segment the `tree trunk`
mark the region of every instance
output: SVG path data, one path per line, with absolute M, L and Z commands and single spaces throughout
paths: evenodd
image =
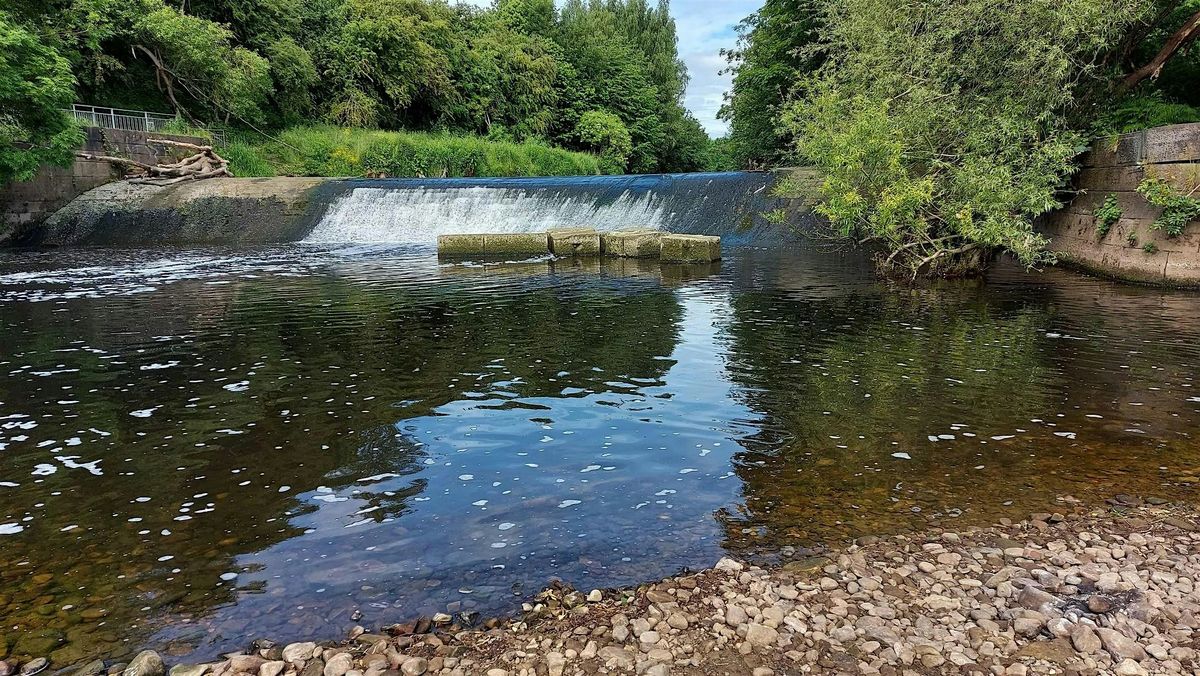
M 1178 51 L 1200 36 L 1200 10 L 1189 18 L 1167 41 L 1155 57 L 1148 63 L 1129 74 L 1116 88 L 1116 94 L 1123 95 L 1146 79 L 1156 79 L 1164 66 Z

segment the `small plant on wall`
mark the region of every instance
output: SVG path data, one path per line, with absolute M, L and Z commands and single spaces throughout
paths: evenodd
M 1139 240 L 1136 234 L 1131 232 L 1127 235 L 1126 240 L 1130 247 L 1138 247 Z
M 1168 236 L 1173 238 L 1180 236 L 1189 222 L 1200 219 L 1200 200 L 1192 195 L 1199 189 L 1200 185 L 1185 193 L 1177 190 L 1165 180 L 1150 176 L 1140 183 L 1137 189 L 1150 204 L 1163 208 L 1162 214 L 1150 225 L 1153 229 L 1165 231 Z
M 1147 242 L 1142 246 L 1142 250 L 1147 254 L 1156 254 L 1159 250 L 1157 246 L 1154 242 Z
M 1101 206 L 1096 209 L 1094 213 L 1096 221 L 1096 230 L 1100 239 L 1104 239 L 1114 224 L 1120 219 L 1123 214 L 1122 210 L 1118 203 L 1115 195 L 1110 193 L 1105 199 Z

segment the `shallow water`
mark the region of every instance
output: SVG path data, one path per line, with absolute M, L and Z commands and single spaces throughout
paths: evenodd
M 1123 287 L 1062 272 L 1030 275 L 1002 268 L 986 284 L 958 283 L 917 290 L 888 288 L 860 260 L 809 251 L 732 250 L 720 265 L 672 266 L 633 261 L 540 261 L 501 265 L 439 265 L 430 248 L 295 246 L 256 249 L 0 251 L 0 651 L 52 656 L 58 667 L 96 656 L 119 659 L 148 643 L 196 659 L 243 646 L 248 638 L 338 637 L 355 624 L 373 627 L 443 610 L 506 613 L 555 577 L 584 589 L 636 583 L 712 563 L 726 551 L 778 561 L 848 537 L 1028 514 L 1068 494 L 1087 501 L 1121 492 L 1195 496 L 1200 451 L 1195 435 L 1200 405 L 1200 294 Z

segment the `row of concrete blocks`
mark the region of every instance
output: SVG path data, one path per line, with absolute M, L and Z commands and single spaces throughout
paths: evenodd
M 559 256 L 598 256 L 602 255 L 632 258 L 653 258 L 669 261 L 715 261 L 720 259 L 720 237 L 666 233 L 652 230 L 599 232 L 589 229 L 569 229 L 537 233 L 504 233 L 439 235 L 438 240 L 438 254 L 443 257 L 542 255 L 549 253 Z

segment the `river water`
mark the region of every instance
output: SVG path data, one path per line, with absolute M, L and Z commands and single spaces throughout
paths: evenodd
M 97 656 L 118 659 L 148 644 L 196 660 L 244 646 L 248 638 L 338 638 L 356 623 L 371 627 L 441 611 L 504 614 L 555 578 L 584 589 L 631 584 L 711 564 L 726 552 L 776 561 L 809 556 L 847 538 L 940 524 L 947 528 L 1045 509 L 1063 495 L 1090 502 L 1119 493 L 1195 497 L 1199 471 L 1200 295 L 1127 287 L 1059 271 L 1030 275 L 1002 266 L 985 282 L 948 283 L 912 291 L 880 283 L 861 259 L 809 250 L 733 249 L 719 265 L 684 266 L 634 261 L 536 261 L 499 265 L 440 265 L 430 247 L 301 245 L 264 249 L 0 251 L 0 654 L 50 655 L 59 667 Z

